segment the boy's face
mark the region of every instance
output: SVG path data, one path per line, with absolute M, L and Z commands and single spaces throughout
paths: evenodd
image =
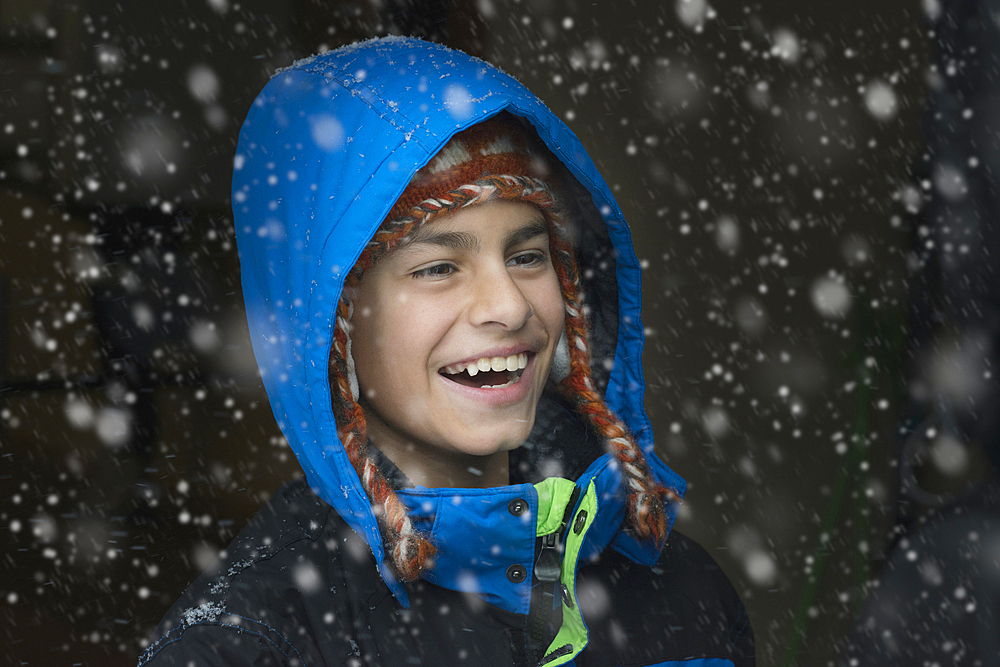
M 453 461 L 468 468 L 468 456 L 488 456 L 519 447 L 528 437 L 564 323 L 564 305 L 549 251 L 547 224 L 538 208 L 521 201 L 498 201 L 474 206 L 449 214 L 420 228 L 410 240 L 379 260 L 365 275 L 356 290 L 351 336 L 353 352 L 370 437 L 414 482 L 432 485 L 436 478 L 433 469 Z

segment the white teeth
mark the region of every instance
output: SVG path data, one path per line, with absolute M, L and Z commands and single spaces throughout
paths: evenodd
M 513 379 L 504 384 L 500 385 L 485 385 L 481 388 L 486 389 L 496 389 L 506 387 L 511 385 L 516 384 L 520 381 L 520 377 L 516 377 L 518 378 Z
M 524 369 L 527 365 L 528 357 L 527 352 L 505 357 L 485 357 L 467 364 L 458 364 L 447 366 L 442 369 L 445 374 L 452 375 L 466 372 L 471 376 L 475 376 L 480 372 L 491 371 L 515 371 Z

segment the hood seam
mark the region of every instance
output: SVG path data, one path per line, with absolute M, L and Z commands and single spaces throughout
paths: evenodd
M 336 83 L 351 93 L 360 97 L 362 101 L 375 111 L 395 129 L 404 135 L 407 142 L 412 138 L 428 153 L 428 146 L 416 136 L 418 130 L 422 129 L 424 125 L 419 125 L 411 119 L 403 112 L 393 108 L 392 104 L 381 95 L 375 88 L 358 80 L 351 74 L 338 67 L 320 67 L 313 61 L 300 69 L 302 72 L 321 76 L 327 83 Z M 411 127 L 408 131 L 393 120 L 394 116 L 403 117 Z M 378 108 L 372 104 L 373 100 L 378 102 Z

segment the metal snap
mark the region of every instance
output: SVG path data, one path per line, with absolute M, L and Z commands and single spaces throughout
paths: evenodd
M 527 571 L 525 567 L 519 564 L 514 564 L 509 567 L 506 572 L 506 575 L 509 581 L 516 584 L 522 583 L 526 578 Z
M 518 498 L 510 501 L 508 505 L 508 511 L 514 516 L 522 516 L 527 511 L 529 506 L 527 502 L 523 499 Z
M 573 530 L 575 534 L 579 535 L 583 529 L 586 522 L 587 516 L 587 510 L 581 510 L 577 515 L 574 523 Z

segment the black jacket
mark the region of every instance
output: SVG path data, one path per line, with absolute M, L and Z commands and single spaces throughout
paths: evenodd
M 501 610 L 471 593 L 460 593 L 423 581 L 406 585 L 411 608 L 403 609 L 380 576 L 368 545 L 300 479 L 283 487 L 165 616 L 138 665 L 152 667 L 283 665 L 323 666 L 356 665 L 470 665 L 523 666 L 539 664 L 532 631 L 541 601 L 526 615 Z M 750 666 L 754 664 L 753 634 L 743 605 L 720 569 L 702 548 L 674 530 L 655 568 L 638 564 L 608 548 L 594 564 L 582 568 L 577 587 L 580 606 L 590 631 L 590 643 L 573 663 L 579 667 L 685 664 L 690 667 Z M 553 618 L 543 640 L 546 646 L 559 622 Z

